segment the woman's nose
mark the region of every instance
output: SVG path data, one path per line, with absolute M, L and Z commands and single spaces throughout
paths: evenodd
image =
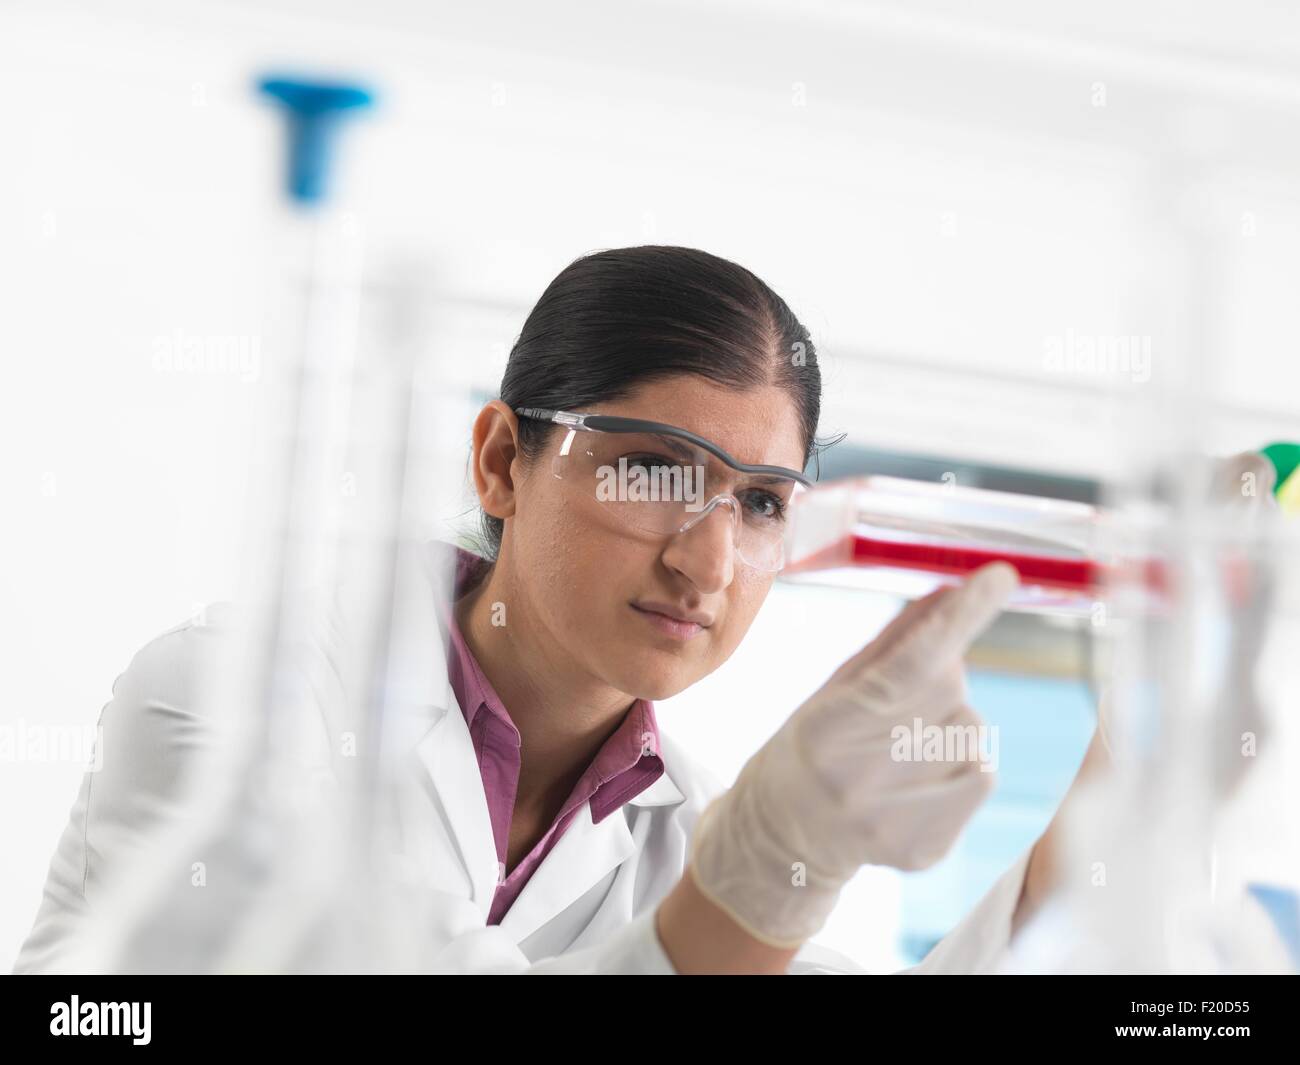
M 734 576 L 736 527 L 738 518 L 735 501 L 730 497 L 717 497 L 708 503 L 685 531 L 670 537 L 663 553 L 664 563 L 684 576 L 703 592 L 721 591 L 730 584 Z

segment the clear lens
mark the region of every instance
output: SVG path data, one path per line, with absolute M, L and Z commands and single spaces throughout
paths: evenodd
M 797 483 L 789 479 L 741 474 L 683 439 L 664 434 L 623 434 L 570 430 L 562 435 L 551 469 L 575 499 L 590 503 L 595 513 L 621 526 L 664 537 L 681 533 L 704 519 L 731 521 L 734 541 L 740 559 L 758 570 L 773 571 L 781 569 L 787 507 Z M 720 520 L 713 512 L 724 510 Z

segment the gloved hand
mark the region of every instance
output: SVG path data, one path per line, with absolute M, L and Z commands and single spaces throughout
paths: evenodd
M 761 942 L 790 949 L 821 929 L 844 885 L 864 863 L 910 870 L 925 868 L 942 857 L 992 788 L 994 777 L 969 746 L 962 761 L 901 760 L 894 728 L 901 727 L 911 737 L 916 717 L 926 726 L 978 726 L 980 718 L 967 706 L 962 657 L 969 644 L 993 620 L 1018 582 L 1014 568 L 1003 562 L 983 566 L 959 587 L 944 588 L 908 605 L 872 642 L 845 663 L 744 766 L 733 786 L 704 809 L 694 834 L 688 868 L 700 891 Z

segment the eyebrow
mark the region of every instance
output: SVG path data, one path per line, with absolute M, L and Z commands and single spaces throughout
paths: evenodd
M 691 458 L 695 457 L 698 451 L 682 440 L 665 434 L 654 434 L 657 440 L 661 441 L 665 447 L 682 457 Z
M 761 474 L 750 475 L 743 472 L 734 470 L 713 456 L 707 456 L 708 464 L 739 475 L 738 479 L 749 485 L 772 486 L 786 486 L 794 483 L 790 478 Z M 684 441 L 666 434 L 653 434 L 668 449 L 683 457 L 692 459 L 698 457 L 699 449 L 693 447 Z

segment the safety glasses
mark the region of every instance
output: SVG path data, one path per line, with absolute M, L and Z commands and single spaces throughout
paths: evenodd
M 608 415 L 520 407 L 515 412 L 522 417 L 554 423 L 567 429 L 550 457 L 551 473 L 575 499 L 611 526 L 664 538 L 689 531 L 717 510 L 726 510 L 738 559 L 761 572 L 778 572 L 784 564 L 784 538 L 787 512 L 794 494 L 812 485 L 803 473 L 783 467 L 742 463 L 714 443 L 687 430 L 659 422 Z

